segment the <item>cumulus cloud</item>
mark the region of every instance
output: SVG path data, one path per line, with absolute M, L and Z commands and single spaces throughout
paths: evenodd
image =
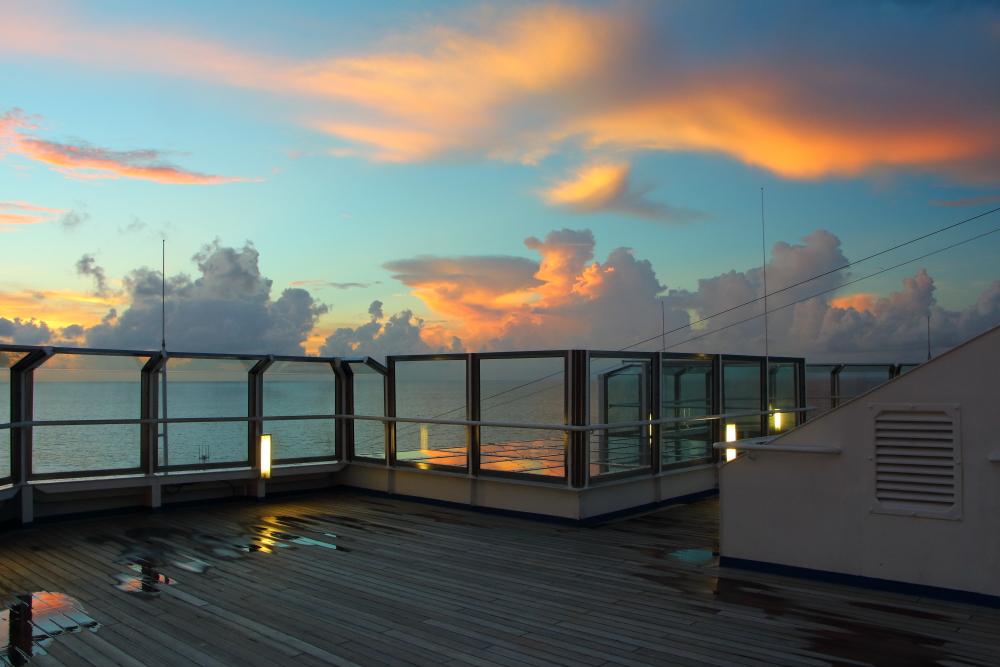
M 201 276 L 193 280 L 187 275 L 176 275 L 166 280 L 166 316 L 168 349 L 185 351 L 304 354 L 303 344 L 319 317 L 327 311 L 327 306 L 317 302 L 304 290 L 293 288 L 284 290 L 279 298 L 271 300 L 272 281 L 260 275 L 258 263 L 259 254 L 249 242 L 241 249 L 222 246 L 217 242 L 204 246 L 194 258 Z M 130 272 L 122 279 L 129 305 L 121 312 L 109 313 L 104 322 L 88 328 L 85 333 L 86 345 L 94 347 L 137 349 L 154 349 L 159 347 L 161 324 L 161 292 L 164 280 L 158 271 L 143 267 Z
M 25 320 L 18 318 L 9 319 L 0 317 L 0 340 L 21 345 L 43 345 L 48 344 L 52 341 L 55 332 L 50 328 L 46 322 L 40 322 L 33 319 Z
M 381 359 L 388 355 L 399 354 L 426 354 L 448 352 L 464 352 L 464 347 L 458 338 L 452 337 L 449 345 L 433 345 L 424 339 L 432 336 L 423 319 L 415 316 L 407 309 L 393 315 L 384 324 L 383 302 L 376 300 L 371 303 L 368 310 L 370 321 L 355 328 L 347 327 L 339 328 L 325 340 L 319 351 L 320 356 L 369 356 Z
M 652 190 L 652 186 L 635 187 L 630 180 L 630 166 L 626 163 L 599 162 L 591 164 L 575 172 L 572 178 L 555 184 L 541 193 L 546 202 L 552 205 L 562 206 L 579 213 L 616 212 L 669 223 L 682 223 L 707 218 L 705 214 L 698 211 L 670 206 L 646 199 L 645 195 Z
M 565 229 L 548 233 L 543 241 L 531 236 L 524 244 L 539 253 L 541 260 L 530 264 L 521 258 L 485 257 L 481 259 L 510 270 L 471 272 L 463 269 L 479 265 L 474 257 L 448 258 L 422 256 L 385 265 L 401 272 L 394 276 L 413 290 L 433 312 L 446 318 L 442 330 L 422 333 L 426 339 L 440 341 L 449 333 L 459 337 L 470 350 L 544 349 L 574 347 L 615 350 L 648 339 L 639 349 L 660 349 L 660 329 L 673 330 L 661 344 L 676 351 L 762 354 L 765 348 L 763 319 L 764 270 L 760 267 L 743 272 L 731 271 L 698 281 L 697 290 L 671 290 L 660 283 L 648 261 L 636 258 L 630 248 L 615 248 L 603 262 L 593 260 L 595 240 L 591 232 Z M 1000 282 L 995 283 L 970 307 L 961 311 L 944 310 L 933 298 L 933 281 L 923 269 L 904 281 L 903 289 L 884 297 L 867 293 L 833 296 L 852 276 L 840 269 L 849 263 L 836 236 L 819 229 L 794 244 L 775 242 L 766 268 L 769 318 L 769 347 L 772 354 L 804 356 L 814 361 L 835 360 L 849 361 L 919 359 L 926 342 L 926 317 L 931 316 L 932 339 L 937 350 L 953 346 L 1000 323 Z
M 796 180 L 919 170 L 966 182 L 1000 181 L 1000 133 L 994 120 L 1000 93 L 992 82 L 996 37 L 983 27 L 997 24 L 997 9 L 993 3 L 902 6 L 888 13 L 880 3 L 826 3 L 731 6 L 723 3 L 691 3 L 683 6 L 624 4 L 609 8 L 556 5 L 484 6 L 478 15 L 455 14 L 353 53 L 320 53 L 307 57 L 264 52 L 140 25 L 110 25 L 73 12 L 49 13 L 26 5 L 7 11 L 0 28 L 0 50 L 249 88 L 285 102 L 305 124 L 340 139 L 336 154 L 360 154 L 376 160 L 408 161 L 485 155 L 534 163 L 551 153 L 570 149 L 624 155 L 639 151 L 716 153 Z M 147 156 L 111 155 L 91 146 L 31 145 L 42 160 L 94 159 L 96 165 L 144 160 Z
M 25 158 L 46 163 L 55 171 L 71 177 L 83 179 L 107 179 L 128 178 L 168 184 L 215 184 L 249 180 L 245 178 L 203 174 L 182 168 L 169 162 L 166 158 L 174 152 L 151 149 L 119 151 L 97 146 L 82 140 L 56 142 L 28 134 L 28 130 L 40 129 L 40 117 L 28 116 L 18 108 L 0 113 L 0 154 L 13 153 Z

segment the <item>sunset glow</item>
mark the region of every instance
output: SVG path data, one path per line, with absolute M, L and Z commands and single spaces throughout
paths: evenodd
M 1000 205 L 1000 128 L 996 125 L 998 9 L 989 5 L 898 7 L 890 18 L 881 5 L 819 2 L 808 12 L 795 3 L 723 8 L 710 3 L 387 3 L 376 8 L 312 2 L 244 4 L 222 0 L 209 12 L 195 3 L 155 6 L 13 1 L 0 8 L 0 64 L 5 82 L 0 114 L 0 227 L 7 258 L 0 272 L 0 342 L 157 348 L 164 311 L 170 346 L 331 355 L 582 347 L 760 352 L 765 260 L 771 321 L 767 340 L 784 354 L 890 356 L 925 344 L 928 316 L 940 345 L 954 345 L 1000 320 L 994 208 Z M 980 214 L 949 232 L 846 269 L 848 263 Z M 936 250 L 979 234 L 982 240 L 939 254 Z

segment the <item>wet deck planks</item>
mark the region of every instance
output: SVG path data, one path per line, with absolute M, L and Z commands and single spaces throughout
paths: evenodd
M 718 505 L 711 499 L 593 528 L 580 529 L 345 493 L 255 504 L 239 504 L 46 525 L 0 537 L 0 586 L 8 595 L 47 591 L 72 595 L 101 626 L 98 632 L 68 633 L 54 638 L 33 665 L 120 665 L 128 667 L 181 665 L 482 665 L 841 665 L 1000 664 L 1000 610 L 719 568 L 711 553 L 717 545 Z M 160 592 L 125 592 L 111 575 L 145 576 L 175 579 L 174 585 L 154 584 Z

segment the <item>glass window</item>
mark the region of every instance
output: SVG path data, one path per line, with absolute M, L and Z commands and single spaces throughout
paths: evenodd
M 768 388 L 769 392 L 768 409 L 796 409 L 797 405 L 797 381 L 795 364 L 790 362 L 770 362 L 769 368 Z M 792 412 L 788 413 L 778 413 L 768 416 L 769 434 L 776 435 L 791 429 L 797 425 L 798 413 Z
M 807 419 L 812 419 L 834 407 L 831 372 L 837 367 L 832 364 L 807 364 L 805 368 L 806 378 L 806 403 L 808 407 L 814 407 L 818 409 L 805 413 Z
M 712 414 L 713 376 L 713 365 L 711 361 L 665 360 L 661 370 L 661 395 L 662 401 L 661 418 L 678 419 Z M 712 421 L 693 421 L 687 422 L 666 423 L 661 426 L 661 465 L 668 466 L 699 460 L 706 460 L 712 458 L 713 430 Z
M 329 362 L 277 361 L 264 374 L 264 386 L 263 405 L 265 416 L 336 414 L 336 376 Z M 334 419 L 323 420 L 283 421 L 264 421 L 262 432 L 272 434 L 272 460 L 311 458 L 320 457 L 334 458 L 336 452 L 336 424 Z
M 649 399 L 649 388 L 650 360 L 641 358 L 594 358 L 590 362 L 590 424 L 609 424 L 650 420 L 652 411 Z M 627 426 L 591 432 L 589 440 L 590 474 L 596 476 L 646 468 L 650 466 L 651 426 Z
M 888 365 L 845 365 L 841 370 L 838 376 L 839 390 L 837 404 L 841 404 L 886 382 L 891 378 L 892 367 Z
M 756 361 L 737 361 L 723 360 L 723 413 L 734 413 L 757 412 L 762 411 L 761 380 L 761 363 Z M 735 439 L 741 439 L 761 437 L 762 421 L 760 417 L 753 416 L 727 419 L 724 439 L 729 440 L 730 431 L 735 430 Z
M 385 416 L 385 377 L 378 371 L 362 363 L 348 364 L 353 372 L 354 414 L 368 416 Z M 368 420 L 354 420 L 354 456 L 379 460 L 385 460 L 386 442 L 386 427 L 384 422 Z
M 564 376 L 565 360 L 561 357 L 486 359 L 480 360 L 480 416 L 482 421 L 513 422 L 544 424 L 565 424 Z M 561 477 L 565 475 L 565 432 L 550 430 L 497 427 L 482 427 L 480 434 L 481 469 Z
M 138 419 L 141 415 L 141 370 L 148 357 L 56 354 L 34 371 L 34 396 L 33 415 L 36 420 L 106 419 Z M 137 424 L 128 425 L 36 426 L 32 428 L 32 453 L 31 470 L 33 474 L 45 474 L 138 469 L 141 464 L 141 427 Z
M 466 364 L 464 360 L 417 360 L 399 361 L 395 362 L 396 417 L 466 420 Z M 464 467 L 467 463 L 467 434 L 465 426 L 411 423 L 397 423 L 396 456 L 398 461 Z
M 248 415 L 248 371 L 257 362 L 250 360 L 202 359 L 170 358 L 166 365 L 166 393 L 161 389 L 161 416 L 171 418 L 244 417 Z M 212 423 L 179 423 L 162 425 L 159 446 L 159 466 L 170 466 L 247 462 L 249 452 L 249 431 L 247 422 L 216 422 Z

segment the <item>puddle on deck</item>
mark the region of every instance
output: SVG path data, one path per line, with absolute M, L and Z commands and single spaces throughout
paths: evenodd
M 310 532 L 324 538 L 336 539 L 337 535 L 328 531 L 334 524 L 326 515 L 287 516 L 260 516 L 260 523 L 242 524 L 242 530 L 233 534 L 216 533 L 151 526 L 129 528 L 119 535 L 101 534 L 87 539 L 96 544 L 117 544 L 122 551 L 117 563 L 138 573 L 112 573 L 113 586 L 124 592 L 147 598 L 158 597 L 163 587 L 177 584 L 178 580 L 164 572 L 164 568 L 174 567 L 189 573 L 200 574 L 217 565 L 217 561 L 237 560 L 253 554 L 273 554 L 277 549 L 301 547 L 321 547 L 330 551 L 349 552 L 346 548 L 325 540 L 308 537 L 299 533 Z
M 817 597 L 816 607 L 801 598 L 802 590 L 786 590 L 755 581 L 725 576 L 685 576 L 639 573 L 640 578 L 659 584 L 677 594 L 718 602 L 717 613 L 728 617 L 741 618 L 743 623 L 755 623 L 757 618 L 769 623 L 776 621 L 787 625 L 785 632 L 799 643 L 799 649 L 814 658 L 820 656 L 834 665 L 896 665 L 903 666 L 938 665 L 995 667 L 995 663 L 949 652 L 949 642 L 941 636 L 951 628 L 944 626 L 939 634 L 904 628 L 906 618 L 943 622 L 954 621 L 952 616 L 901 606 L 857 600 L 842 600 L 843 609 L 837 609 L 837 601 L 823 596 Z M 850 611 L 854 608 L 895 615 L 896 619 L 887 618 L 885 623 L 856 616 Z M 647 564 L 646 569 L 659 569 Z
M 77 600 L 65 594 L 45 591 L 39 591 L 33 593 L 10 596 L 4 603 L 0 618 L 0 664 L 19 666 L 27 664 L 33 656 L 47 654 L 46 648 L 57 638 L 66 634 L 80 632 L 85 629 L 95 633 L 101 625 L 89 616 Z

